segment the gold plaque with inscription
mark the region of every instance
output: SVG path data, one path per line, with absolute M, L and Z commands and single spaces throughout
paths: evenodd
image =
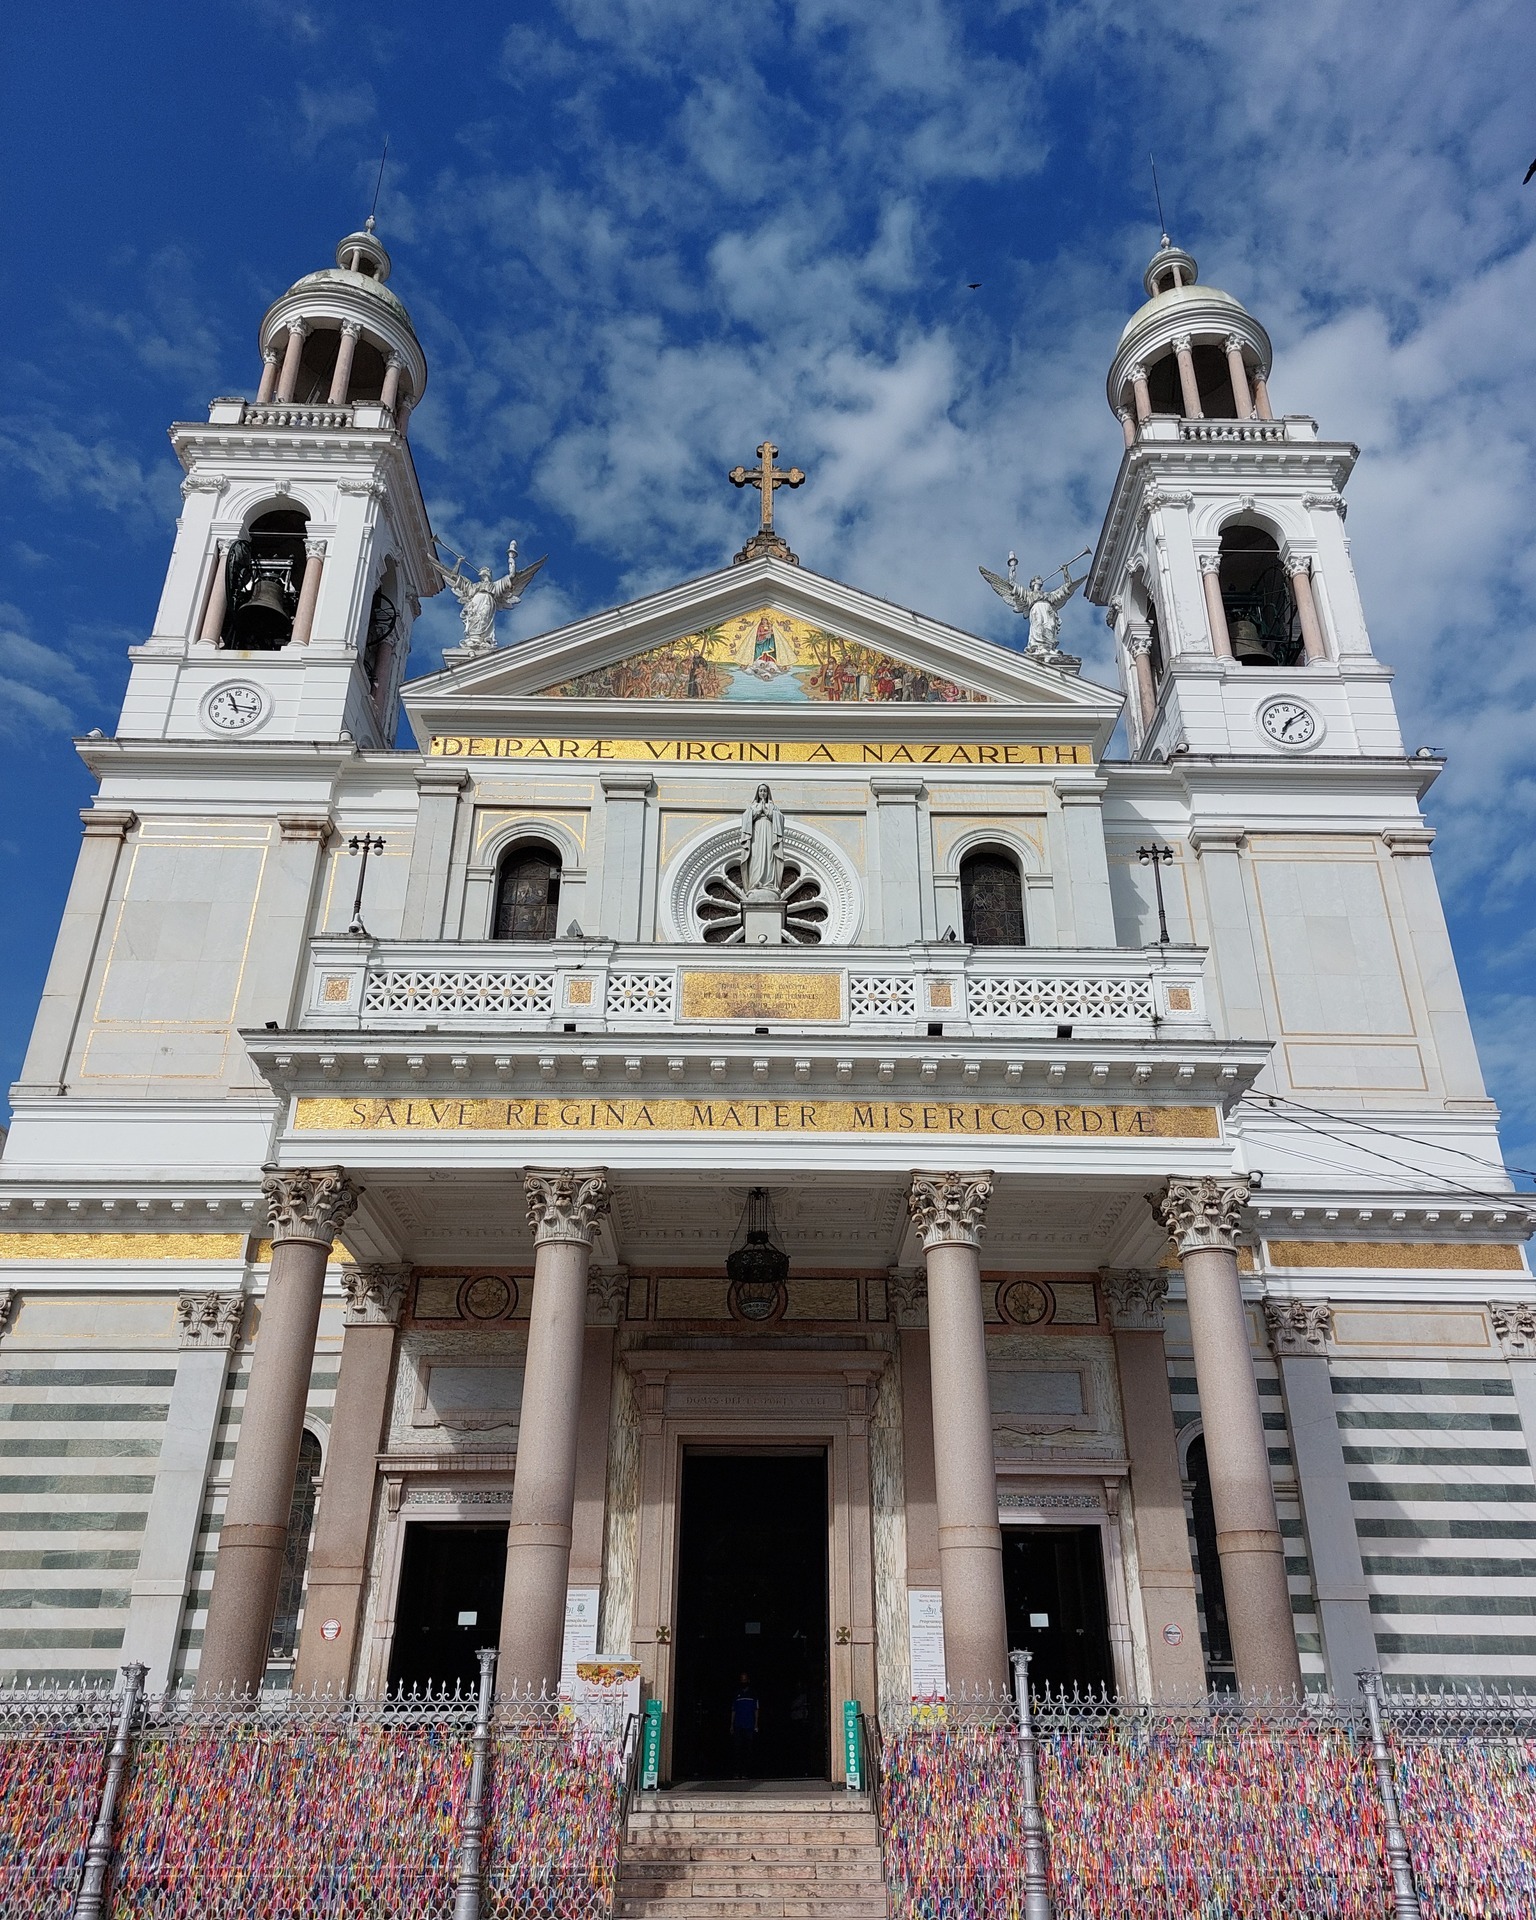
M 839 1021 L 843 1018 L 841 974 L 831 970 L 794 972 L 685 970 L 682 975 L 681 1016 L 686 1019 L 727 1019 Z
M 1035 743 L 846 741 L 826 743 L 790 740 L 754 741 L 736 738 L 705 740 L 653 740 L 627 737 L 467 735 L 439 735 L 431 738 L 429 751 L 433 756 L 487 758 L 516 761 L 626 761 L 763 766 L 832 764 L 960 767 L 1092 765 L 1092 749 L 1086 744 Z
M 1122 1141 L 1150 1138 L 1219 1139 L 1221 1122 L 1215 1107 L 1088 1106 L 918 1100 L 611 1098 L 301 1098 L 295 1103 L 294 1128 L 300 1131 L 670 1132 L 775 1133 L 860 1136 L 893 1134 Z

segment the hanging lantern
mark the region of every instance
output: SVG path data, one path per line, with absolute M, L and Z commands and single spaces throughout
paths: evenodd
M 738 1295 L 744 1298 L 759 1293 L 766 1299 L 776 1294 L 788 1278 L 790 1261 L 776 1227 L 771 1197 L 767 1189 L 754 1187 L 749 1193 L 726 1263 L 727 1274 Z

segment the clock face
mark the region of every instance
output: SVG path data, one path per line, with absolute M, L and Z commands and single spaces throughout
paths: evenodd
M 1278 699 L 1270 702 L 1260 711 L 1259 719 L 1264 732 L 1279 744 L 1295 747 L 1308 745 L 1318 736 L 1318 721 L 1312 711 L 1298 701 Z
M 253 686 L 237 684 L 220 688 L 208 698 L 204 709 L 207 723 L 222 731 L 238 731 L 255 724 L 263 715 L 266 703 L 260 691 Z

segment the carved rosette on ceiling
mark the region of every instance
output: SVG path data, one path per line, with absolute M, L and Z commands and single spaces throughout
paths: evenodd
M 1492 1302 L 1489 1309 L 1494 1336 L 1505 1359 L 1536 1360 L 1536 1304 L 1525 1302 Z M 0 1326 L 4 1316 L 0 1315 Z
M 1108 1306 L 1111 1325 L 1115 1331 L 1161 1332 L 1164 1328 L 1164 1304 L 1169 1288 L 1169 1277 L 1162 1272 L 1130 1269 L 1101 1272 L 1101 1282 Z
M 940 1175 L 913 1174 L 908 1197 L 909 1212 L 927 1250 L 940 1245 L 979 1245 L 986 1209 L 992 1190 L 991 1172 L 969 1175 L 952 1172 Z
M 411 1271 L 408 1265 L 361 1264 L 342 1268 L 341 1280 L 345 1301 L 343 1319 L 346 1326 L 398 1326 Z
M 1249 1193 L 1249 1178 L 1242 1176 L 1169 1179 L 1161 1193 L 1151 1199 L 1154 1215 L 1167 1231 L 1180 1254 L 1215 1249 L 1235 1252 Z
M 177 1301 L 178 1346 L 184 1350 L 208 1350 L 231 1351 L 238 1343 L 243 1323 L 245 1304 L 243 1295 L 212 1292 L 181 1293 Z
M 566 1169 L 553 1172 L 526 1172 L 524 1181 L 530 1225 L 536 1245 L 564 1242 L 590 1246 L 598 1222 L 609 1213 L 610 1189 L 602 1170 L 581 1171 Z
M 330 1245 L 357 1207 L 358 1191 L 339 1167 L 316 1169 L 301 1169 L 269 1173 L 263 1182 L 263 1197 L 267 1200 L 274 1244 L 289 1240 L 305 1240 Z
M 1328 1302 L 1277 1299 L 1267 1296 L 1263 1302 L 1271 1347 L 1276 1357 L 1316 1357 L 1325 1355 L 1333 1332 L 1333 1310 Z

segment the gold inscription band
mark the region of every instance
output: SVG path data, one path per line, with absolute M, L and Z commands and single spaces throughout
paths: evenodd
M 678 1132 L 953 1135 L 1123 1140 L 1155 1138 L 1218 1139 L 1219 1115 L 1213 1107 L 1045 1106 L 996 1103 L 917 1101 L 530 1098 L 524 1099 L 358 1099 L 303 1097 L 296 1102 L 294 1127 L 301 1131 Z
M 821 743 L 800 741 L 702 740 L 649 740 L 632 738 L 531 736 L 432 736 L 429 751 L 433 756 L 558 761 L 622 761 L 768 765 L 812 764 L 980 766 L 1092 765 L 1092 750 L 1085 744 L 1063 744 L 947 742 L 941 743 L 858 741 Z
M 688 1019 L 747 1018 L 788 1018 L 838 1022 L 843 1017 L 841 975 L 834 971 L 770 973 L 685 970 L 682 975 L 681 1016 Z

